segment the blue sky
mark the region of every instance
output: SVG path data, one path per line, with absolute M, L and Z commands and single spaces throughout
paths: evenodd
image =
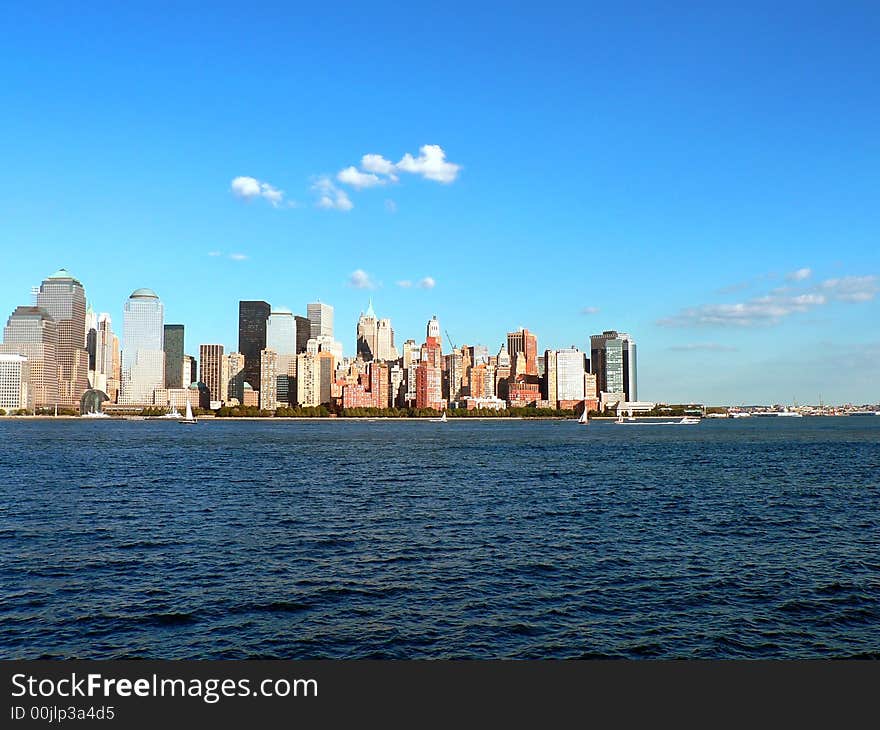
M 880 268 L 880 93 L 876 81 L 880 8 L 874 3 L 644 3 L 531 5 L 454 3 L 401 10 L 397 4 L 333 4 L 329 11 L 289 4 L 91 4 L 82 7 L 34 2 L 6 5 L 0 61 L 0 316 L 28 300 L 29 287 L 62 265 L 81 278 L 97 311 L 109 311 L 120 331 L 122 304 L 132 289 L 148 285 L 164 299 L 167 321 L 187 324 L 187 351 L 206 341 L 236 346 L 237 300 L 257 297 L 301 313 L 317 297 L 336 306 L 337 336 L 351 353 L 357 316 L 372 295 L 378 315 L 391 317 L 398 341 L 423 338 L 426 319 L 436 313 L 456 343 L 484 343 L 496 351 L 507 331 L 525 325 L 539 334 L 539 347 L 586 346 L 589 334 L 610 328 L 629 331 L 639 343 L 641 398 L 711 402 L 877 401 L 880 354 L 878 287 Z

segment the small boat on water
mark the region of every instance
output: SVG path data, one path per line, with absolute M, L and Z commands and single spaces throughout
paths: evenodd
M 577 419 L 577 423 L 583 425 L 589 425 L 589 418 L 587 409 L 585 408 L 581 416 Z
M 633 418 L 624 419 L 621 415 L 614 423 L 618 425 L 637 425 L 641 426 L 652 425 L 697 425 L 701 422 L 700 418 L 686 416 L 677 421 L 653 421 L 643 418 L 639 419 Z
M 186 415 L 184 419 L 178 420 L 178 424 L 189 425 L 197 424 L 198 420 L 194 417 L 191 405 L 187 400 L 186 409 Z
M 447 417 L 445 411 L 440 418 L 434 418 L 430 419 L 430 422 L 441 423 L 446 423 L 447 421 Z

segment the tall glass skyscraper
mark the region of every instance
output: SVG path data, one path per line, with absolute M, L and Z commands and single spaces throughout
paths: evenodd
M 37 306 L 46 311 L 55 321 L 58 333 L 57 354 L 59 369 L 58 404 L 78 407 L 82 393 L 89 389 L 88 373 L 89 367 L 89 359 L 86 347 L 86 297 L 83 285 L 63 268 L 44 279 L 37 295 Z
M 154 391 L 164 388 L 165 376 L 164 325 L 164 307 L 155 292 L 150 289 L 142 288 L 134 291 L 124 305 L 122 376 L 120 403 L 152 405 Z
M 239 341 L 238 351 L 245 357 L 244 380 L 255 390 L 259 390 L 261 381 L 261 353 L 266 347 L 267 322 L 271 312 L 271 306 L 266 301 L 239 301 Z
M 295 355 L 297 351 L 297 322 L 292 310 L 282 307 L 273 308 L 267 321 L 266 334 L 266 349 L 274 351 L 277 355 Z
M 624 393 L 628 402 L 638 401 L 637 382 L 636 344 L 630 335 L 611 330 L 591 337 L 591 362 L 592 372 L 597 377 L 597 387 L 600 392 L 615 393 Z
M 166 324 L 164 329 L 165 373 L 165 387 L 169 389 L 178 389 L 183 387 L 184 333 L 184 324 Z

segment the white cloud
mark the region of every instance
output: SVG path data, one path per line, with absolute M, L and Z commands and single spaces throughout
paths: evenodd
M 820 289 L 839 301 L 854 302 L 863 302 L 873 300 L 880 290 L 880 283 L 877 276 L 870 275 L 866 276 L 851 276 L 826 280 L 821 284 Z
M 248 259 L 248 255 L 241 253 L 232 253 L 228 255 L 230 259 L 236 261 L 242 261 Z
M 436 280 L 432 277 L 428 276 L 423 278 L 418 282 L 418 286 L 423 289 L 433 289 L 436 285 Z
M 212 251 L 208 253 L 208 256 L 213 257 L 217 257 L 222 256 L 222 252 L 218 251 Z
M 402 280 L 397 282 L 397 286 L 398 286 L 402 288 L 410 288 L 414 285 L 413 284 L 411 280 Z
M 398 208 L 397 204 L 394 200 L 389 198 L 385 200 L 384 205 L 386 211 L 393 214 L 397 212 Z
M 389 160 L 385 159 L 382 155 L 374 154 L 364 154 L 361 160 L 361 169 L 367 172 L 387 176 L 393 181 L 397 181 L 396 166 Z
M 357 289 L 375 289 L 377 286 L 371 276 L 365 271 L 361 269 L 357 269 L 351 273 L 348 282 L 348 286 Z
M 580 313 L 584 315 L 590 315 L 599 313 L 600 309 L 599 307 L 591 306 L 588 306 L 581 308 Z
M 319 197 L 316 206 L 325 209 L 330 209 L 344 211 L 349 211 L 354 207 L 346 192 L 336 187 L 328 176 L 320 176 L 312 186 L 312 190 L 318 193 Z
M 812 272 L 810 268 L 800 268 L 787 274 L 786 279 L 789 281 L 802 281 L 807 279 L 811 276 Z
M 268 201 L 275 207 L 280 207 L 284 202 L 284 192 L 268 183 L 249 176 L 238 176 L 233 179 L 230 186 L 231 191 L 235 196 L 248 201 L 261 197 Z
M 456 178 L 462 166 L 446 161 L 446 152 L 438 145 L 423 145 L 419 151 L 419 156 L 415 158 L 407 152 L 396 166 L 398 170 L 419 175 L 427 179 L 447 184 L 453 182 Z
M 843 302 L 863 302 L 873 300 L 880 290 L 876 275 L 851 276 L 827 280 L 816 286 L 794 293 L 787 287 L 776 288 L 766 295 L 754 297 L 744 302 L 732 304 L 710 304 L 687 308 L 675 315 L 658 321 L 660 326 L 679 327 L 745 327 L 775 325 L 792 314 L 805 312 L 834 301 Z
M 337 173 L 337 180 L 342 183 L 350 185 L 358 189 L 373 187 L 386 184 L 386 180 L 379 178 L 376 174 L 358 171 L 354 166 L 350 166 Z

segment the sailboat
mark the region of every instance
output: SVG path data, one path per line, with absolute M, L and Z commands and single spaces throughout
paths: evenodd
M 581 415 L 577 420 L 577 424 L 589 425 L 588 411 L 586 407 L 585 408 Z
M 448 422 L 447 421 L 447 417 L 445 412 L 445 410 L 440 418 L 436 418 L 430 419 L 431 422 L 444 423 Z
M 194 417 L 191 405 L 189 401 L 187 401 L 186 406 L 186 414 L 185 418 L 178 421 L 179 424 L 190 425 L 196 424 L 199 421 Z

